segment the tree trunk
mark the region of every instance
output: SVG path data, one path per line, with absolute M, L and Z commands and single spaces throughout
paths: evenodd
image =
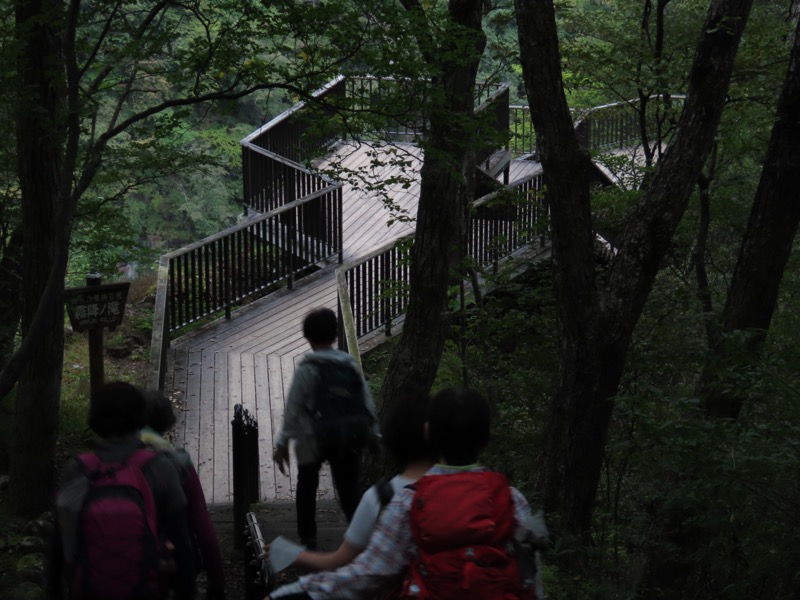
M 548 179 L 548 199 L 551 210 L 556 295 L 560 306 L 561 346 L 558 383 L 552 399 L 539 456 L 537 481 L 547 510 L 559 513 L 561 532 L 588 541 L 612 409 L 633 331 L 676 227 L 686 207 L 694 183 L 711 148 L 724 103 L 734 59 L 752 0 L 714 0 L 710 8 L 689 79 L 688 97 L 675 136 L 638 203 L 631 212 L 606 284 L 596 283 L 591 259 L 592 231 L 586 163 L 578 148 L 563 92 L 554 10 L 551 0 L 516 0 L 523 73 L 545 173 Z
M 731 368 L 746 369 L 760 353 L 776 304 L 780 285 L 800 219 L 800 204 L 797 197 L 800 181 L 800 70 L 800 20 L 795 32 L 789 66 L 778 106 L 764 165 L 722 316 L 722 328 L 700 381 L 700 397 L 704 399 L 706 412 L 709 416 L 737 419 L 744 400 L 729 386 L 723 386 L 724 371 Z M 745 332 L 744 338 L 730 336 L 735 332 Z
M 14 341 L 19 330 L 21 315 L 21 308 L 19 300 L 21 295 L 22 265 L 22 246 L 23 242 L 22 225 L 14 227 L 2 252 L 2 260 L 0 260 L 0 314 L 4 315 L 3 323 L 0 327 L 0 372 L 5 367 L 14 350 Z
M 481 24 L 481 0 L 451 0 L 449 7 L 449 24 L 436 39 L 437 48 L 423 47 L 428 42 L 420 41 L 421 49 L 429 61 L 447 61 L 431 65 L 436 75 L 432 82 L 432 103 L 429 129 L 426 133 L 415 241 L 411 259 L 410 300 L 399 344 L 392 358 L 381 391 L 381 415 L 385 414 L 406 393 L 425 394 L 429 392 L 436 375 L 448 326 L 448 288 L 463 276 L 466 218 L 469 203 L 473 198 L 475 167 L 473 100 L 478 65 L 485 42 Z M 407 9 L 421 11 L 421 6 L 414 2 L 405 2 Z
M 19 67 L 21 98 L 16 124 L 19 178 L 21 188 L 24 247 L 22 265 L 25 276 L 22 283 L 22 336 L 28 335 L 41 301 L 48 308 L 44 314 L 45 333 L 38 338 L 33 350 L 33 358 L 24 365 L 17 387 L 15 425 L 12 437 L 9 507 L 12 512 L 25 516 L 35 516 L 50 506 L 54 472 L 53 460 L 57 435 L 63 351 L 63 304 L 60 300 L 60 290 L 56 290 L 58 298 L 42 295 L 59 259 L 58 241 L 63 237 L 56 229 L 70 226 L 59 221 L 59 202 L 63 202 L 63 173 L 64 125 L 66 121 L 65 80 L 62 32 L 55 26 L 63 22 L 63 6 L 61 2 L 50 0 L 17 2 L 16 17 L 17 37 L 20 43 Z M 60 287 L 63 291 L 63 269 Z
M 585 413 L 585 407 L 592 397 L 591 390 L 580 390 L 581 382 L 591 382 L 598 370 L 594 353 L 597 343 L 597 300 L 594 282 L 593 237 L 589 198 L 589 156 L 580 148 L 563 89 L 553 2 L 532 2 L 517 0 L 516 4 L 524 79 L 546 181 L 545 201 L 551 213 L 554 281 L 561 332 L 560 370 L 557 385 L 558 393 L 552 398 L 549 415 L 543 430 L 542 447 L 546 449 L 546 459 L 536 465 L 538 487 L 543 493 L 542 502 L 546 510 L 555 511 L 564 506 L 564 468 L 572 441 L 570 432 L 573 415 Z
M 737 386 L 725 385 L 726 371 L 748 369 L 760 353 L 777 299 L 780 284 L 800 219 L 800 205 L 797 201 L 797 190 L 800 185 L 800 174 L 796 167 L 800 158 L 800 73 L 797 68 L 800 57 L 800 40 L 795 33 L 788 71 L 778 106 L 764 165 L 722 316 L 722 324 L 709 335 L 709 355 L 698 385 L 698 395 L 704 402 L 706 417 L 737 419 L 745 399 L 737 393 Z M 647 597 L 678 597 L 688 589 L 697 587 L 692 579 L 691 557 L 696 548 L 706 545 L 705 532 L 699 528 L 686 528 L 687 516 L 684 508 L 663 506 L 654 513 L 650 537 L 651 543 L 645 558 L 644 578 L 640 585 L 640 593 Z M 744 332 L 744 337 L 730 337 L 733 332 Z M 672 550 L 663 553 L 665 547 Z

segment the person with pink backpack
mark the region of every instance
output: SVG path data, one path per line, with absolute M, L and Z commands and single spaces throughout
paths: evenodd
M 195 555 L 198 559 L 198 567 L 206 573 L 207 592 L 206 596 L 208 600 L 226 600 L 224 565 L 217 534 L 208 509 L 203 489 L 197 472 L 187 452 L 183 448 L 176 449 L 164 436 L 175 426 L 176 418 L 170 399 L 157 390 L 149 390 L 144 393 L 147 408 L 146 415 L 146 426 L 140 431 L 140 438 L 144 444 L 166 454 L 176 467 L 187 501 L 187 515 L 191 539 L 196 550 Z
M 146 447 L 139 438 L 139 431 L 145 425 L 146 403 L 141 391 L 128 383 L 115 382 L 101 386 L 91 396 L 88 422 L 90 429 L 100 437 L 93 450 L 69 459 L 63 467 L 55 502 L 56 528 L 50 556 L 48 590 L 50 598 L 77 600 L 158 600 L 173 592 L 177 600 L 193 599 L 195 569 L 186 511 L 187 502 L 177 470 L 167 455 Z

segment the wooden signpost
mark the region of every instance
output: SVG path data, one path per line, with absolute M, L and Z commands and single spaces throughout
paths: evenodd
M 112 331 L 122 323 L 128 291 L 130 286 L 130 282 L 103 284 L 100 275 L 88 275 L 85 287 L 69 288 L 64 291 L 65 303 L 72 327 L 76 332 L 88 331 L 90 386 L 92 392 L 104 383 L 103 328 L 107 327 Z

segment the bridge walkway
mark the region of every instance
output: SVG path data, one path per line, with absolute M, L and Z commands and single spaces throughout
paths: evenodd
M 296 465 L 292 461 L 289 477 L 285 477 L 275 468 L 271 458 L 273 443 L 283 418 L 284 403 L 295 367 L 308 348 L 301 334 L 302 319 L 311 308 L 323 306 L 336 310 L 335 264 L 330 264 L 311 276 L 297 281 L 293 289 L 282 289 L 235 311 L 230 320 L 221 319 L 172 341 L 167 361 L 168 367 L 164 391 L 176 400 L 181 409 L 175 432 L 175 443 L 186 448 L 195 463 L 209 503 L 218 504 L 232 502 L 232 475 L 230 425 L 235 404 L 242 404 L 258 422 L 260 458 L 260 499 L 265 502 L 293 500 L 296 481 Z M 343 190 L 343 221 L 344 261 L 349 262 L 412 232 L 419 196 L 418 172 L 421 164 L 420 149 L 407 143 L 377 147 L 363 144 L 341 145 L 316 167 L 322 171 L 357 174 L 350 177 Z M 395 181 L 387 190 L 397 209 L 412 219 L 411 223 L 398 219 L 387 225 L 392 217 L 374 183 Z M 510 181 L 520 179 L 542 169 L 537 162 L 515 159 L 511 164 Z M 319 498 L 333 498 L 333 489 L 329 469 L 322 468 Z

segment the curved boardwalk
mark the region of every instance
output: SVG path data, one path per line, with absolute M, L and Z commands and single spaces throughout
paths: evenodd
M 274 467 L 271 457 L 273 441 L 282 421 L 285 397 L 296 365 L 308 347 L 301 333 L 302 319 L 311 308 L 325 305 L 336 311 L 335 263 L 310 276 L 297 282 L 293 290 L 285 289 L 258 300 L 234 312 L 230 320 L 222 319 L 173 341 L 168 358 L 169 367 L 165 390 L 181 402 L 183 408 L 176 429 L 176 445 L 184 445 L 194 460 L 209 503 L 232 502 L 232 479 L 230 429 L 234 404 L 243 404 L 259 423 L 261 501 L 293 500 L 296 470 L 293 462 L 289 477 L 285 477 Z M 387 227 L 390 214 L 379 196 L 368 190 L 368 181 L 381 182 L 403 174 L 394 160 L 376 166 L 375 148 L 365 145 L 343 145 L 319 168 L 360 173 L 343 191 L 344 261 L 354 260 L 412 231 L 413 225 L 399 220 Z M 398 208 L 415 218 L 419 191 L 418 181 L 411 180 L 407 188 L 400 181 L 389 191 Z M 414 178 L 420 166 L 419 150 L 413 146 L 397 144 L 379 149 L 409 161 L 405 174 Z M 540 168 L 537 162 L 513 161 L 511 173 L 512 181 Z M 326 467 L 321 474 L 319 496 L 333 499 L 331 476 Z

